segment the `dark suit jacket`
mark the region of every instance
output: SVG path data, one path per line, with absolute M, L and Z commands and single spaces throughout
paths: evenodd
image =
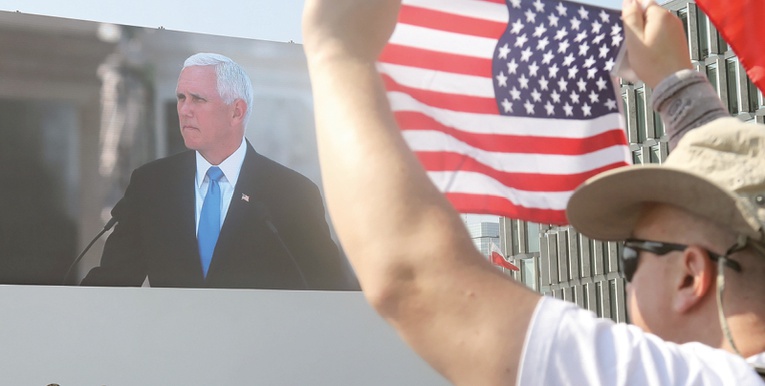
M 203 277 L 195 230 L 195 195 L 194 186 L 196 169 L 195 152 L 188 151 L 149 163 L 134 171 L 124 196 L 111 211 L 118 222 L 105 244 L 100 267 L 93 268 L 80 284 L 95 286 L 140 286 L 148 275 L 151 287 L 191 287 L 289 289 L 355 289 L 355 281 L 330 236 L 321 197 L 317 186 L 304 176 L 259 154 L 247 142 L 247 150 L 233 196 L 217 242 L 207 278 Z M 280 243 L 279 238 L 268 225 L 270 220 L 289 251 Z M 301 271 L 307 283 L 302 282 Z

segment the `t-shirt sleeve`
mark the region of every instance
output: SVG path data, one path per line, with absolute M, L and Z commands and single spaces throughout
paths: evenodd
M 664 341 L 654 335 L 646 333 L 636 326 L 621 323 L 617 324 L 608 319 L 604 319 L 571 303 L 544 296 L 537 306 L 527 333 L 518 378 L 518 385 L 607 385 L 611 386 L 620 385 L 765 385 L 744 359 L 730 353 L 698 343 L 676 344 Z

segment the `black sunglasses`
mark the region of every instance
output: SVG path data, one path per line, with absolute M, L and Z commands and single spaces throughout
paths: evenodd
M 621 263 L 621 269 L 625 279 L 630 283 L 637 269 L 639 257 L 639 251 L 647 251 L 659 256 L 665 255 L 673 251 L 684 251 L 688 246 L 686 245 L 638 239 L 626 239 L 623 244 Z M 735 261 L 729 259 L 725 259 L 724 264 L 741 273 L 741 266 Z M 706 250 L 710 259 L 717 262 L 722 256 Z

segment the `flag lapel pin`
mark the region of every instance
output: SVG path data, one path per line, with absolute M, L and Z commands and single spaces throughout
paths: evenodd
M 249 195 L 242 193 L 241 198 L 242 201 L 249 202 L 250 200 L 250 199 Z

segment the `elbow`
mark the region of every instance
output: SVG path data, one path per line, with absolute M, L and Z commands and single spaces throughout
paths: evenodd
M 403 269 L 399 269 L 394 272 L 377 276 L 373 279 L 362 283 L 362 290 L 368 303 L 384 318 L 388 320 L 397 320 L 406 304 L 411 304 L 413 299 L 418 295 L 417 287 L 414 273 L 409 270 Z

